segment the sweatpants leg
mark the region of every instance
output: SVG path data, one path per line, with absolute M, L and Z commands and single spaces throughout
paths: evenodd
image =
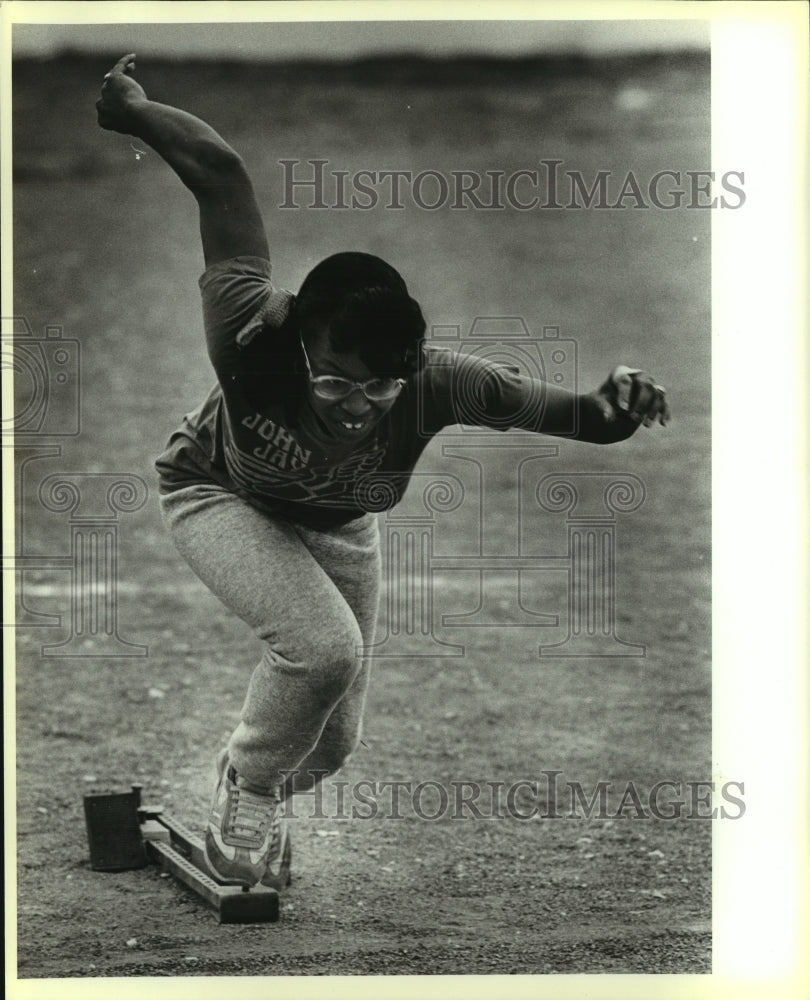
M 163 513 L 177 547 L 197 575 L 224 604 L 247 623 L 263 643 L 262 657 L 252 674 L 239 723 L 229 742 L 230 759 L 239 774 L 260 787 L 277 787 L 291 771 L 336 771 L 357 743 L 369 672 L 359 649 L 372 644 L 379 596 L 380 566 L 379 537 L 376 521 L 371 514 L 340 528 L 318 533 L 261 512 L 214 483 L 190 486 L 160 498 Z M 302 776 L 296 786 L 302 789 L 313 784 Z
M 313 555 L 341 593 L 354 614 L 366 647 L 374 643 L 379 601 L 381 566 L 378 523 L 370 514 L 361 526 L 359 519 L 335 533 L 316 532 L 298 525 L 296 529 Z M 298 764 L 295 773 L 289 776 L 282 791 L 282 796 L 311 789 L 325 774 L 333 774 L 357 747 L 361 739 L 363 714 L 370 677 L 370 659 L 363 656 L 359 672 L 346 693 L 337 704 L 327 719 L 317 744 L 308 756 Z M 358 561 L 364 569 L 358 573 Z

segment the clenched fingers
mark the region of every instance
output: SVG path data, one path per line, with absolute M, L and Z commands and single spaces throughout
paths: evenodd
M 640 369 L 632 369 L 623 365 L 618 365 L 613 371 L 610 376 L 610 381 L 613 385 L 616 391 L 616 404 L 618 408 L 626 412 L 630 410 L 633 392 L 633 377 L 641 373 Z
M 645 372 L 620 365 L 615 368 L 610 377 L 616 392 L 616 406 L 637 423 L 643 423 L 645 427 L 651 427 L 657 420 L 665 427 L 671 416 L 670 406 L 666 398 L 666 389 Z
M 134 73 L 136 53 L 128 53 L 120 58 L 115 64 L 109 72 L 105 75 L 104 80 L 107 80 L 116 73 L 129 74 Z
M 643 373 L 633 376 L 633 390 L 629 414 L 632 419 L 638 423 L 643 423 L 645 427 L 651 427 L 657 420 L 665 427 L 670 417 L 670 409 L 666 397 L 666 391 L 664 387 L 654 381 L 652 377 Z

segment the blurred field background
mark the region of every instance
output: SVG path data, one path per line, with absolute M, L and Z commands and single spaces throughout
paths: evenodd
M 103 74 L 120 54 L 17 60 L 14 67 L 14 310 L 39 334 L 50 323 L 81 342 L 81 434 L 64 442 L 62 456 L 36 463 L 19 496 L 28 553 L 67 552 L 66 516 L 45 511 L 36 497 L 39 480 L 53 470 L 130 472 L 145 478 L 151 492 L 144 509 L 121 518 L 119 627 L 123 638 L 150 646 L 146 659 L 43 659 L 40 645 L 60 640 L 59 629 L 20 629 L 17 654 L 20 971 L 21 977 L 309 972 L 701 972 L 709 970 L 710 832 L 708 822 L 455 823 L 318 821 L 341 836 L 323 837 L 312 823 L 297 832 L 293 901 L 266 950 L 267 929 L 217 928 L 194 902 L 146 872 L 113 878 L 89 872 L 81 811 L 81 794 L 139 782 L 198 829 L 206 813 L 213 755 L 235 721 L 257 649 L 250 635 L 197 583 L 162 531 L 151 464 L 170 432 L 211 386 L 196 284 L 202 265 L 193 199 L 152 151 L 96 127 L 94 107 Z M 369 699 L 366 742 L 344 777 L 515 781 L 550 767 L 584 783 L 710 780 L 709 436 L 710 368 L 709 210 L 421 211 L 407 199 L 404 211 L 283 210 L 282 159 L 328 158 L 328 170 L 520 170 L 554 158 L 591 180 L 600 169 L 648 180 L 659 170 L 709 170 L 709 57 L 699 53 L 595 59 L 560 57 L 513 61 L 384 59 L 351 64 L 160 61 L 141 51 L 137 76 L 150 96 L 203 116 L 244 155 L 265 214 L 278 284 L 294 290 L 317 259 L 346 248 L 378 253 L 399 268 L 431 324 L 470 327 L 477 316 L 522 316 L 533 334 L 552 324 L 579 344 L 579 388 L 593 389 L 619 361 L 650 370 L 669 389 L 675 420 L 609 449 L 563 441 L 543 470 L 632 472 L 647 486 L 646 504 L 617 521 L 618 635 L 648 647 L 645 659 L 538 660 L 536 647 L 565 633 L 565 591 L 557 574 L 541 574 L 526 598 L 532 609 L 562 615 L 559 629 L 459 628 L 441 637 L 466 646 L 463 658 L 380 660 Z M 486 544 L 490 552 L 515 550 L 515 458 L 506 448 L 480 454 L 488 469 Z M 474 551 L 478 530 L 473 503 L 436 524 L 436 548 L 449 555 Z M 564 517 L 537 511 L 519 526 L 525 553 L 564 552 Z M 64 613 L 68 590 L 64 573 L 26 573 L 29 600 L 40 612 Z M 478 581 L 456 572 L 435 592 L 436 615 L 475 608 Z M 441 455 L 441 438 L 430 447 L 420 471 L 460 470 Z

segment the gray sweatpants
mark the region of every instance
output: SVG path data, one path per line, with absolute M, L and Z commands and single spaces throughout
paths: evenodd
M 245 621 L 264 644 L 261 658 L 250 679 L 240 721 L 229 742 L 230 763 L 251 783 L 268 788 L 284 785 L 287 773 L 297 771 L 294 783 L 287 777 L 283 793 L 310 788 L 323 774 L 337 771 L 360 740 L 362 715 L 370 668 L 360 649 L 373 643 L 380 588 L 380 545 L 376 516 L 368 514 L 339 528 L 317 531 L 263 513 L 214 483 L 189 486 L 161 497 L 161 510 L 176 545 L 195 573 L 228 608 Z

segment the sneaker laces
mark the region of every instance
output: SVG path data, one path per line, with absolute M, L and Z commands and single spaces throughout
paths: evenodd
M 280 838 L 280 817 L 278 817 L 279 798 L 254 792 L 243 786 L 235 784 L 232 790 L 232 803 L 229 826 L 229 833 L 240 837 L 244 836 L 263 840 L 269 825 L 271 834 L 270 851 L 274 850 Z

